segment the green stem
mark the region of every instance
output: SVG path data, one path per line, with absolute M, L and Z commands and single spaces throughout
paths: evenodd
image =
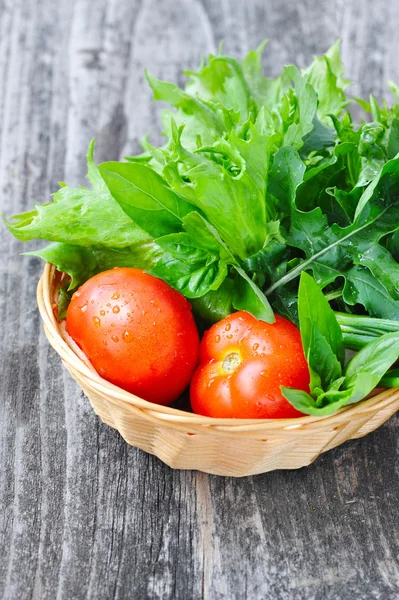
M 369 342 L 374 340 L 378 336 L 372 335 L 364 335 L 357 333 L 349 333 L 342 330 L 344 344 L 345 348 L 353 350 L 359 350 L 365 346 Z
M 341 289 L 335 290 L 333 291 L 325 294 L 325 298 L 329 301 L 333 300 L 342 296 L 343 290 L 343 288 L 339 288 Z
M 399 321 L 363 316 L 354 315 L 345 313 L 335 312 L 336 317 L 341 328 L 350 327 L 358 330 L 370 332 L 370 333 L 375 332 L 376 336 L 386 333 L 399 331 Z
M 397 369 L 392 369 L 386 373 L 378 385 L 378 387 L 391 388 L 399 388 L 399 370 Z
M 381 319 L 365 316 L 360 316 L 336 312 L 335 314 L 341 329 L 345 346 L 352 349 L 356 350 L 360 349 L 369 342 L 378 337 L 387 333 L 391 333 L 399 331 L 399 322 L 385 319 Z

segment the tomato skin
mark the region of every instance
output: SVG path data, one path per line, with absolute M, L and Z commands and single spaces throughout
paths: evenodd
M 189 303 L 183 296 L 161 280 L 134 268 L 116 268 L 98 274 L 83 284 L 73 296 L 67 311 L 66 321 L 68 333 L 86 354 L 93 366 L 102 377 L 120 387 L 149 401 L 165 405 L 175 400 L 187 386 L 198 360 L 199 348 L 199 336 Z
M 229 316 L 211 327 L 205 334 L 201 343 L 200 354 L 200 363 L 193 376 L 190 389 L 190 400 L 194 412 L 206 416 L 226 418 L 291 418 L 304 416 L 290 405 L 281 393 L 280 386 L 292 387 L 309 392 L 309 370 L 303 351 L 299 329 L 289 321 L 277 315 L 273 324 L 268 324 L 255 318 L 248 313 L 241 311 Z

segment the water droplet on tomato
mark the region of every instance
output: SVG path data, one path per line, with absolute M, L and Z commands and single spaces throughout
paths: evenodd
M 216 335 L 215 337 L 215 341 L 216 343 L 220 342 L 220 335 Z
M 111 303 L 107 303 L 106 305 L 107 307 L 111 307 Z
M 253 351 L 255 351 L 259 348 L 259 344 L 257 343 L 255 343 L 252 348 Z
M 112 341 L 116 343 L 119 342 L 119 338 L 117 336 L 113 335 L 111 337 Z
M 100 314 L 101 316 L 105 316 L 106 312 L 105 314 L 105 310 L 100 310 Z
M 118 314 L 120 311 L 120 310 L 119 306 L 115 305 L 112 310 L 114 314 Z
M 120 297 L 118 293 L 114 293 L 112 297 L 112 299 L 116 299 L 115 300 L 119 299 L 119 297 Z
M 83 305 L 79 307 L 82 313 L 85 313 L 87 309 L 87 300 L 84 305 L 83 303 Z
M 77 291 L 77 293 L 76 291 L 74 295 L 75 297 L 76 298 L 80 297 L 81 293 L 82 292 Z
M 225 331 L 229 331 L 231 328 L 231 324 L 229 323 L 227 323 L 225 327 Z
M 92 319 L 92 320 L 94 324 L 94 326 L 99 327 L 101 323 L 101 320 L 96 316 L 95 315 Z
M 133 336 L 129 331 L 125 330 L 122 336 L 123 340 L 128 343 L 133 341 Z
M 227 339 L 232 339 L 233 335 L 231 334 L 229 334 L 225 337 L 227 337 Z

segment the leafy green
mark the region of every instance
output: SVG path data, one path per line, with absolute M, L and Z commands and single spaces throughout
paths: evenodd
M 99 170 L 102 177 L 113 197 L 130 219 L 136 223 L 151 235 L 155 237 L 168 234 L 168 233 L 181 231 L 182 225 L 182 218 L 192 210 L 191 206 L 172 191 L 157 173 L 145 165 L 138 163 L 128 163 L 108 162 L 100 165 Z
M 309 353 L 311 349 L 312 328 L 315 324 L 321 336 L 324 337 L 334 356 L 338 357 L 339 364 L 343 367 L 345 354 L 341 330 L 334 313 L 320 288 L 310 276 L 303 272 L 301 275 L 298 298 L 298 304 L 301 334 L 305 355 Z
M 233 294 L 232 304 L 235 309 L 249 312 L 257 318 L 270 323 L 274 323 L 274 317 L 272 309 L 267 299 L 259 288 L 239 266 L 234 266 L 239 276 L 236 281 L 236 285 Z
M 320 289 L 311 277 L 302 272 L 299 290 L 299 314 L 302 340 L 311 375 L 310 386 L 310 394 L 304 391 L 283 387 L 282 391 L 284 395 L 293 406 L 304 413 L 319 416 L 326 416 L 347 405 L 364 399 L 376 386 L 391 366 L 399 358 L 399 332 L 388 333 L 366 343 L 344 368 L 344 350 L 342 334 L 336 317 Z
M 211 290 L 217 290 L 228 275 L 227 264 L 219 258 L 218 253 L 211 251 L 197 239 L 197 241 L 187 233 L 177 233 L 158 238 L 156 242 L 165 252 L 161 258 L 152 269 L 151 273 L 163 279 L 173 287 L 182 293 L 188 298 L 196 298 L 204 295 Z
M 287 242 L 305 253 L 306 258 L 272 284 L 266 292 L 268 295 L 299 276 L 302 271 L 311 270 L 317 282 L 323 287 L 333 282 L 340 276 L 347 278 L 346 298 L 349 304 L 355 304 L 354 295 L 362 292 L 355 282 L 355 292 L 350 295 L 349 290 L 355 274 L 360 274 L 354 265 L 364 264 L 366 255 L 368 268 L 373 271 L 373 265 L 380 255 L 378 244 L 383 236 L 399 228 L 399 158 L 387 162 L 381 172 L 365 190 L 358 203 L 352 224 L 344 228 L 334 224 L 329 226 L 325 215 L 319 206 L 308 212 L 300 211 L 293 206 L 291 214 L 291 226 Z M 379 301 L 381 294 L 374 299 L 368 295 L 366 308 L 372 315 L 393 318 L 392 310 L 387 314 Z M 388 297 L 395 305 L 395 301 L 387 292 Z M 382 284 L 377 284 L 381 293 Z
M 227 277 L 217 291 L 210 291 L 200 298 L 194 298 L 191 302 L 196 315 L 208 324 L 213 324 L 223 319 L 234 311 L 232 300 L 234 285 L 234 279 Z
M 353 306 L 361 303 L 371 316 L 375 316 L 387 319 L 397 319 L 399 322 L 399 302 L 393 299 L 384 285 L 381 280 L 375 277 L 369 269 L 356 266 L 346 272 L 346 281 L 343 293 L 343 298 L 347 304 Z
M 43 249 L 24 253 L 33 256 L 37 256 L 47 262 L 55 265 L 59 271 L 66 273 L 70 276 L 71 280 L 69 288 L 71 291 L 97 273 L 116 267 L 128 267 L 139 268 L 149 271 L 157 262 L 162 254 L 161 248 L 153 242 L 142 242 L 138 240 L 136 244 L 121 248 L 112 248 L 101 246 L 81 246 L 64 243 L 51 243 Z
M 342 78 L 344 70 L 339 51 L 341 41 L 337 41 L 322 57 L 316 57 L 311 65 L 305 72 L 308 76 L 308 80 L 310 84 L 317 93 L 318 102 L 317 111 L 318 117 L 329 125 L 330 123 L 329 117 L 332 115 L 339 116 L 348 103 L 346 99 L 344 91 L 348 85 L 350 83 Z
M 199 68 L 184 72 L 188 79 L 182 87 L 145 73 L 155 98 L 171 106 L 162 112 L 164 142 L 158 148 L 143 137 L 143 152 L 122 162 L 108 162 L 95 166 L 93 141 L 87 153 L 88 179 L 92 188 L 72 188 L 62 184 L 51 202 L 5 220 L 8 229 L 23 242 L 38 238 L 50 242 L 46 248 L 33 252 L 69 275 L 69 289 L 62 288 L 64 309 L 73 290 L 96 272 L 118 266 L 140 267 L 161 278 L 191 300 L 196 316 L 210 323 L 236 310 L 246 310 L 259 318 L 272 323 L 274 311 L 300 324 L 303 343 L 311 374 L 310 393 L 285 389 L 286 396 L 301 411 L 321 416 L 364 397 L 390 366 L 399 326 L 399 87 L 390 82 L 394 103 L 379 102 L 373 97 L 355 100 L 367 115 L 359 124 L 353 120 L 338 41 L 322 56 L 317 56 L 305 70 L 289 64 L 276 79 L 264 76 L 261 65 L 266 42 L 240 60 L 226 55 L 221 50 L 201 61 Z M 360 351 L 346 366 L 343 347 Z M 386 381 L 398 380 L 393 374 Z
M 218 231 L 221 237 L 233 252 L 242 258 L 258 250 L 263 246 L 266 235 L 266 213 L 264 201 L 268 163 L 269 141 L 267 136 L 260 134 L 254 126 L 250 126 L 245 140 L 238 137 L 233 133 L 228 138 L 210 147 L 202 148 L 193 153 L 183 148 L 181 141 L 182 130 L 173 125 L 173 137 L 170 150 L 164 151 L 164 162 L 163 175 L 175 193 L 189 201 L 202 211 L 209 221 Z
M 96 187 L 92 190 L 84 188 L 75 189 L 64 185 L 53 195 L 54 202 L 41 205 L 36 205 L 35 210 L 16 215 L 6 221 L 6 227 L 20 240 L 25 241 L 40 239 L 53 242 L 62 242 L 80 246 L 89 246 L 96 244 L 112 248 L 122 248 L 151 241 L 151 237 L 133 222 L 113 200 L 104 182 L 101 184 L 99 175 L 91 161 L 91 150 L 89 150 L 88 161 L 90 179 Z

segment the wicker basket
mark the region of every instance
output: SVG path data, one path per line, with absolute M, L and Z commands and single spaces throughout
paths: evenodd
M 278 469 L 296 469 L 310 464 L 322 453 L 348 440 L 361 437 L 374 430 L 392 416 L 399 407 L 399 390 L 387 390 L 367 400 L 340 411 L 332 416 L 322 418 L 309 416 L 296 419 L 264 420 L 234 419 L 219 419 L 204 417 L 168 407 L 155 405 L 123 390 L 101 378 L 93 368 L 87 358 L 66 332 L 64 325 L 57 322 L 53 312 L 57 294 L 54 266 L 46 265 L 38 286 L 38 303 L 47 338 L 73 377 L 80 385 L 89 399 L 95 411 L 105 423 L 117 429 L 128 443 L 157 456 L 172 468 L 183 469 L 195 469 L 209 473 L 228 476 L 246 476 Z

